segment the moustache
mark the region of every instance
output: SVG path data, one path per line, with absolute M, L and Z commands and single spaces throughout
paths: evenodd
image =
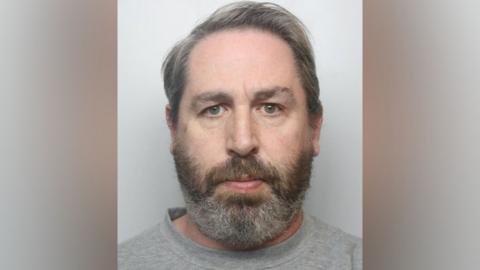
M 271 186 L 273 186 L 281 180 L 279 171 L 274 166 L 266 164 L 255 156 L 249 156 L 247 157 L 233 157 L 222 164 L 208 170 L 202 182 L 202 192 L 211 195 L 217 186 L 228 181 L 238 181 L 241 179 L 251 179 L 260 180 Z

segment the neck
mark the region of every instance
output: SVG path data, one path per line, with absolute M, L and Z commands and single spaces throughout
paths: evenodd
M 227 247 L 220 242 L 214 240 L 209 238 L 202 233 L 198 228 L 198 227 L 192 220 L 188 213 L 174 220 L 173 223 L 176 229 L 182 234 L 191 240 L 203 246 L 210 248 L 224 250 L 231 250 L 231 248 Z M 275 245 L 280 243 L 287 239 L 297 232 L 300 227 L 302 223 L 302 219 L 303 215 L 300 209 L 296 214 L 292 222 L 288 228 L 275 238 L 264 243 L 260 246 L 255 249 L 263 248 Z

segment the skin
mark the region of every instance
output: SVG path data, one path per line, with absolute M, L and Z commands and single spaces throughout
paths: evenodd
M 296 70 L 293 53 L 287 43 L 271 33 L 253 29 L 227 30 L 209 35 L 195 46 L 190 56 L 188 68 L 189 72 L 187 85 L 179 107 L 179 117 L 176 125 L 169 120 L 170 107 L 165 108 L 172 139 L 172 149 L 177 142 L 186 145 L 188 155 L 194 158 L 202 174 L 212 167 L 220 164 L 234 155 L 243 156 L 254 155 L 280 169 L 290 166 L 302 150 L 311 150 L 316 156 L 319 151 L 319 137 L 322 117 L 316 118 L 312 127 L 308 114 L 305 94 Z M 212 240 L 201 233 L 187 214 L 173 221 L 177 230 L 195 242 L 211 248 L 226 249 L 222 244 Z M 222 184 L 216 189 L 215 194 L 231 192 L 262 193 L 267 196 L 271 190 L 263 183 L 252 188 L 244 188 L 233 185 Z M 290 227 L 276 238 L 262 246 L 267 246 L 279 243 L 294 234 L 301 224 L 302 214 L 298 212 Z

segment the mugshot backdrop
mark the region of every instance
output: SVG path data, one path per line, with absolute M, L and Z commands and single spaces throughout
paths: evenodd
M 164 94 L 161 72 L 161 64 L 168 50 L 180 39 L 187 35 L 193 27 L 217 8 L 232 1 L 149 1 L 119 0 L 118 5 L 118 241 L 121 242 L 162 221 L 166 208 L 184 205 L 177 181 L 173 161 L 169 151 L 170 140 L 164 113 L 167 100 Z M 313 1 L 272 1 L 285 7 L 302 20 L 311 34 L 316 60 L 321 92 L 320 96 L 324 106 L 324 123 L 321 136 L 321 154 L 315 159 L 311 185 L 305 204 L 306 211 L 329 223 L 357 236 L 362 236 L 362 2 L 358 0 L 333 0 Z

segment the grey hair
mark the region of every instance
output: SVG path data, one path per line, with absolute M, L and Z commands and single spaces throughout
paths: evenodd
M 322 116 L 323 111 L 319 96 L 319 85 L 315 65 L 313 51 L 305 27 L 299 19 L 278 4 L 241 1 L 224 6 L 218 9 L 203 22 L 194 28 L 188 36 L 176 44 L 167 56 L 162 66 L 165 91 L 171 107 L 171 113 L 168 117 L 170 122 L 175 125 L 177 121 L 180 102 L 187 82 L 188 64 L 189 56 L 194 46 L 205 37 L 210 34 L 224 30 L 250 28 L 271 32 L 287 42 L 293 53 L 302 85 L 306 94 L 308 111 L 311 116 Z

